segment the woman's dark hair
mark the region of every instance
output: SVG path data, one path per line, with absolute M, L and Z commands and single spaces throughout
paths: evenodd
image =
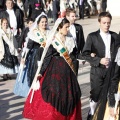
M 57 31 L 63 27 L 66 23 L 70 23 L 65 17 L 59 25 L 57 29 Z
M 47 16 L 43 15 L 38 19 L 37 24 L 39 24 L 39 22 L 40 22 L 42 18 L 46 18 L 48 20 Z

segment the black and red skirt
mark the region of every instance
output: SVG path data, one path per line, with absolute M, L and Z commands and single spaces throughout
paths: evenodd
M 27 98 L 26 102 L 25 103 L 23 114 L 24 117 L 27 118 L 34 120 L 82 120 L 81 117 L 81 104 L 80 100 L 81 94 L 80 88 L 78 83 L 76 75 L 73 72 L 69 66 L 66 62 L 62 57 L 53 57 L 51 62 L 47 69 L 46 73 L 44 75 L 40 80 L 40 85 L 41 85 L 40 89 L 36 90 L 33 97 L 32 103 L 30 103 L 30 101 L 32 90 L 31 91 Z

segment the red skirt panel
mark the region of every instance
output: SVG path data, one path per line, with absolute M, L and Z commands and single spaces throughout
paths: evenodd
M 44 101 L 42 97 L 41 90 L 41 86 L 40 89 L 35 91 L 34 94 L 32 101 L 32 103 L 30 103 L 30 101 L 32 90 L 31 91 L 26 100 L 24 107 L 23 114 L 24 118 L 26 118 L 34 120 L 82 120 L 81 115 L 81 104 L 80 100 L 74 109 L 72 113 L 67 116 L 62 115 L 61 113 L 56 110 L 56 108 L 54 108 L 51 104 Z M 40 85 L 42 85 L 42 84 L 44 77 L 42 77 L 40 81 Z

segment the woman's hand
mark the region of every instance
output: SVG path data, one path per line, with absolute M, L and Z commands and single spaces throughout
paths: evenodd
M 43 75 L 39 74 L 38 73 L 37 80 L 40 80 L 42 76 Z
M 25 62 L 24 58 L 21 58 L 21 62 L 19 63 L 24 64 L 25 64 Z
M 116 116 L 118 113 L 118 112 L 117 110 L 115 115 L 114 110 L 116 108 L 111 108 L 110 106 L 109 111 L 109 113 L 112 118 L 114 118 L 114 120 L 116 120 Z

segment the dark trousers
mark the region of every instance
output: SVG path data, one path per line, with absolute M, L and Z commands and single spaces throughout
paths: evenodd
M 90 76 L 91 91 L 90 92 L 90 99 L 94 101 L 94 102 L 98 102 L 102 88 L 104 84 L 104 80 L 106 76 L 107 72 L 108 69 L 104 68 L 106 67 L 91 67 Z
M 107 7 L 107 2 L 102 2 L 102 11 L 105 12 Z
M 79 5 L 79 17 L 80 19 L 84 19 L 84 5 Z
M 77 59 L 73 61 L 74 69 L 76 73 L 76 76 L 78 76 L 79 63 L 79 61 Z
M 54 12 L 53 15 L 54 22 L 57 20 L 58 16 L 57 12 L 56 15 Z

